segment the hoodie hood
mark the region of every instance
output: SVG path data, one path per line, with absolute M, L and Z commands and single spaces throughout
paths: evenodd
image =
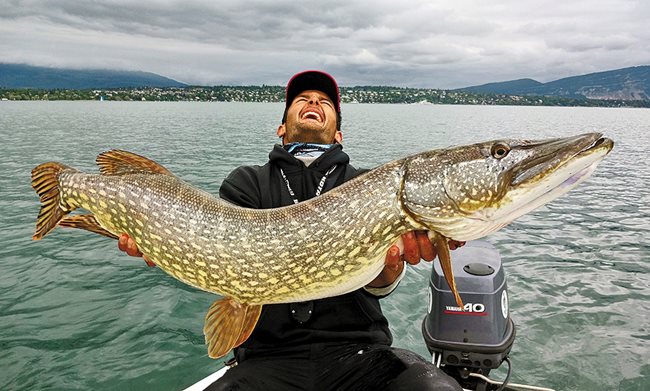
M 341 144 L 333 144 L 330 148 L 312 162 L 308 167 L 310 169 L 322 173 L 324 173 L 334 165 L 338 165 L 342 166 L 349 163 L 349 156 L 341 149 L 343 148 Z M 305 163 L 288 152 L 283 145 L 276 144 L 269 155 L 270 162 L 277 165 L 284 170 L 288 172 L 296 170 L 301 170 L 305 168 Z

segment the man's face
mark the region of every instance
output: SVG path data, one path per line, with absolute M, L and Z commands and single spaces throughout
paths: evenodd
M 286 144 L 294 142 L 303 142 L 327 144 L 341 141 L 341 134 L 336 127 L 336 117 L 337 115 L 334 102 L 323 92 L 315 90 L 306 90 L 295 97 L 288 109 L 287 114 L 286 122 L 279 127 L 277 133 L 279 137 L 283 137 L 283 143 Z

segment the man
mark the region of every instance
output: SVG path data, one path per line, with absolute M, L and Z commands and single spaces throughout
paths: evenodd
M 393 291 L 405 273 L 404 262 L 417 265 L 421 258 L 431 262 L 437 253 L 424 231 L 403 234 L 404 252 L 402 257 L 398 246 L 392 246 L 386 256 L 386 266 L 378 276 L 364 288 L 341 296 L 302 303 L 265 305 L 255 329 L 249 338 L 235 350 L 236 365 L 207 389 L 216 390 L 461 390 L 457 383 L 423 358 L 403 349 L 391 348 L 392 338 L 387 321 L 381 311 L 379 300 Z M 330 75 L 317 71 L 307 71 L 295 75 L 287 84 L 285 112 L 276 134 L 282 139 L 282 145 L 275 145 L 269 156 L 269 162 L 263 166 L 246 166 L 235 169 L 224 181 L 220 189 L 220 197 L 243 207 L 260 209 L 286 206 L 315 197 L 341 184 L 362 172 L 349 164 L 349 157 L 342 150 L 340 99 L 337 83 Z M 131 255 L 141 255 L 131 239 L 122 235 L 119 247 Z M 461 244 L 452 242 L 452 249 Z

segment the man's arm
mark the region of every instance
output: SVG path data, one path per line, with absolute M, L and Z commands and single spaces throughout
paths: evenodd
M 397 286 L 405 274 L 405 262 L 415 266 L 423 260 L 430 262 L 436 258 L 437 254 L 437 250 L 435 246 L 429 239 L 426 231 L 412 231 L 403 234 L 401 238 L 403 243 L 403 252 L 400 254 L 400 248 L 396 245 L 391 246 L 386 254 L 385 263 L 385 267 L 379 275 L 365 287 L 366 291 L 376 296 L 385 296 L 391 293 Z M 463 246 L 465 242 L 449 240 L 449 248 L 452 250 Z
M 373 287 L 380 287 L 392 284 L 395 280 L 401 274 L 404 267 L 404 263 L 406 262 L 412 265 L 418 264 L 422 259 L 428 262 L 434 260 L 437 254 L 435 247 L 428 238 L 426 231 L 412 231 L 402 235 L 402 240 L 404 249 L 402 254 L 400 254 L 400 248 L 396 245 L 391 246 L 386 254 L 385 267 L 376 279 L 367 285 Z
M 243 207 L 258 209 L 262 207 L 262 201 L 259 187 L 254 170 L 260 170 L 258 166 L 252 167 L 244 166 L 234 170 L 225 178 L 220 187 L 219 192 L 219 197 L 227 201 Z

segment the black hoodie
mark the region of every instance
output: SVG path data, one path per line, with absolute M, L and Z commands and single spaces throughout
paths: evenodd
M 303 303 L 265 305 L 257 325 L 251 336 L 238 350 L 237 355 L 240 360 L 244 357 L 314 343 L 373 343 L 390 345 L 392 341 L 386 318 L 382 314 L 378 298 L 362 289 L 344 295 Z M 270 161 L 263 166 L 245 166 L 235 169 L 223 182 L 220 189 L 220 197 L 239 206 L 258 209 L 263 209 L 292 205 L 293 201 L 280 171 L 280 167 L 284 172 L 297 199 L 303 201 L 314 197 L 317 188 L 323 176 L 334 164 L 337 168 L 328 176 L 322 191 L 324 193 L 363 172 L 350 165 L 348 155 L 343 152 L 341 144 L 336 144 L 307 166 L 290 154 L 280 145 L 275 145 L 269 156 Z

